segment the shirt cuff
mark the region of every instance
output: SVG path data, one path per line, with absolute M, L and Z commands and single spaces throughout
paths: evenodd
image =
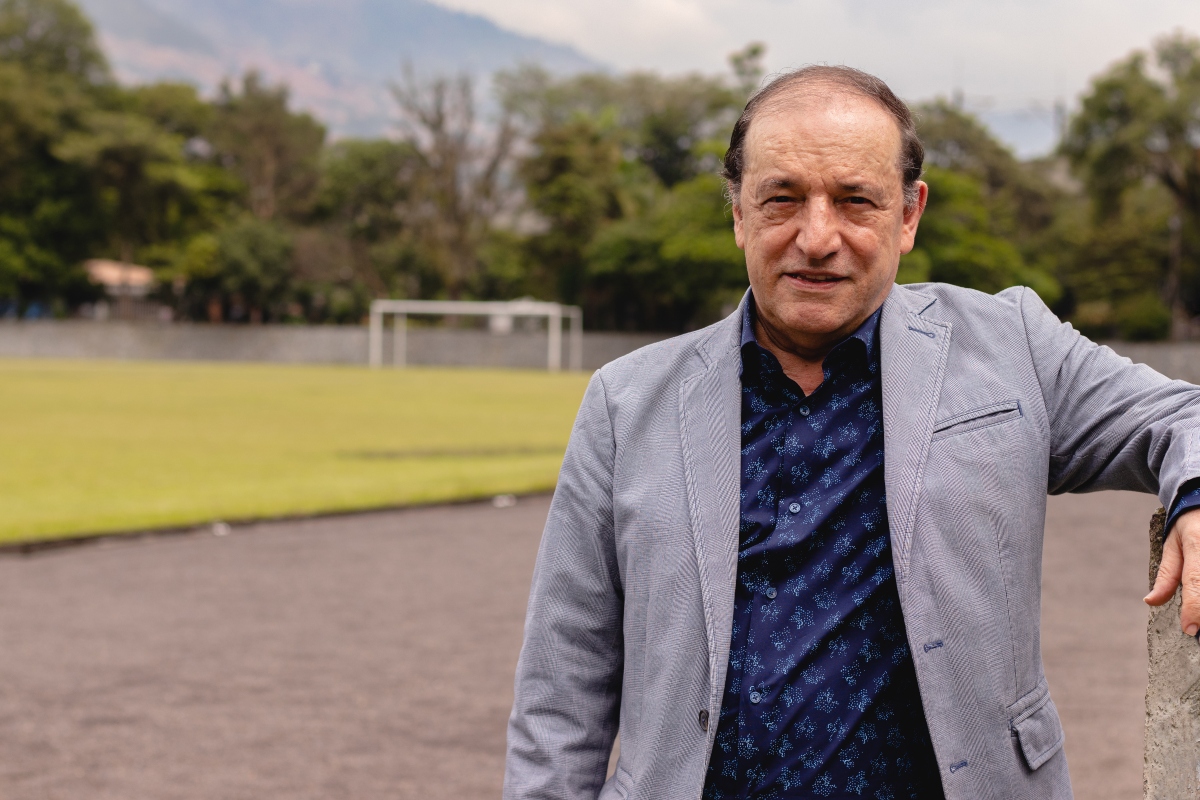
M 1178 493 L 1164 527 L 1164 537 L 1168 535 L 1176 519 L 1184 512 L 1200 507 L 1200 479 L 1192 479 L 1182 486 Z

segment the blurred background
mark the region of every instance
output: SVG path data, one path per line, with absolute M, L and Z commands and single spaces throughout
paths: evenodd
M 989 292 L 1025 284 L 1085 333 L 1178 379 L 1200 378 L 1200 242 L 1200 6 L 1186 0 L 956 0 L 738 0 L 0 0 L 0 587 L 0 796 L 16 798 L 494 797 L 499 792 L 511 679 L 539 531 L 589 370 L 646 343 L 704 326 L 731 312 L 747 285 L 718 171 L 735 117 L 765 76 L 808 63 L 849 64 L 878 74 L 913 106 L 927 151 L 928 210 L 898 280 L 948 282 Z M 1153 497 L 1117 494 L 1051 500 L 1044 650 L 1081 798 L 1140 797 L 1145 535 Z M 381 300 L 540 301 L 583 309 L 582 362 L 556 356 L 546 323 L 502 313 L 389 320 L 380 361 L 407 369 L 367 369 L 370 303 Z
M 0 3 L 0 126 L 0 318 L 132 317 L 218 323 L 360 324 L 372 298 L 539 299 L 582 305 L 587 329 L 675 333 L 711 323 L 735 302 L 746 284 L 716 170 L 736 114 L 764 74 L 810 62 L 848 63 L 878 73 L 915 107 L 927 147 L 931 198 L 916 250 L 904 259 L 901 281 L 943 280 L 988 291 L 1025 283 L 1092 337 L 1132 339 L 1187 338 L 1200 311 L 1200 239 L 1194 107 L 1200 87 L 1200 13 L 1189 3 L 1054 2 L 859 4 L 853 14 L 836 2 L 665 0 L 579 3 L 387 0 L 19 0 Z

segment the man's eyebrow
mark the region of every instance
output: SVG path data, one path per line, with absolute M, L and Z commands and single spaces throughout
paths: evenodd
M 767 178 L 760 182 L 757 188 L 759 192 L 774 189 L 792 189 L 796 188 L 796 182 L 789 178 L 785 177 L 774 177 L 772 178 Z
M 847 194 L 855 194 L 868 195 L 875 197 L 886 195 L 886 191 L 880 186 L 874 183 L 866 181 L 856 181 L 854 182 L 837 183 L 837 187 L 839 191 Z

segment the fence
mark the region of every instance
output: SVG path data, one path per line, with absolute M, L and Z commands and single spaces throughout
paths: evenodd
M 41 320 L 16 322 L 0 321 L 0 358 L 46 357 L 88 359 L 237 361 L 291 363 L 368 364 L 369 330 L 362 326 L 213 325 L 180 323 L 64 321 Z M 545 370 L 550 343 L 547 331 L 520 331 L 500 335 L 488 331 L 409 327 L 406 332 L 407 364 L 430 366 L 475 366 Z M 1200 342 L 1172 343 L 1110 343 L 1116 351 L 1172 377 L 1200 384 Z M 582 369 L 591 370 L 647 344 L 666 338 L 667 334 L 584 332 L 581 343 Z M 380 356 L 384 364 L 395 359 L 393 337 L 384 337 Z
M 366 326 L 326 326 L 166 324 L 69 320 L 55 321 L 0 322 L 0 358 L 57 358 L 143 360 L 188 360 L 367 365 L 370 338 Z M 438 328 L 407 328 L 406 364 L 428 366 L 474 366 L 526 369 L 546 369 L 550 342 L 546 331 L 521 331 L 498 335 L 485 330 L 462 330 Z M 666 334 L 586 332 L 581 335 L 579 358 L 583 370 L 593 370 L 644 345 L 666 338 Z M 382 337 L 381 361 L 394 362 L 394 336 Z

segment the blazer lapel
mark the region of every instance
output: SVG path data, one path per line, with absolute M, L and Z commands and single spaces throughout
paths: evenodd
M 707 354 L 707 368 L 684 381 L 680 389 L 680 427 L 685 481 L 702 592 L 709 650 L 712 702 L 719 704 L 729 652 L 737 565 L 740 504 L 740 356 L 737 344 L 740 339 L 741 309 L 711 337 Z
M 885 451 L 885 481 L 889 522 L 897 580 L 902 582 L 907 576 L 914 520 L 923 480 L 923 473 L 940 398 L 952 327 L 949 323 L 931 319 L 921 315 L 936 299 L 895 285 L 884 304 L 880 325 L 883 418 Z

